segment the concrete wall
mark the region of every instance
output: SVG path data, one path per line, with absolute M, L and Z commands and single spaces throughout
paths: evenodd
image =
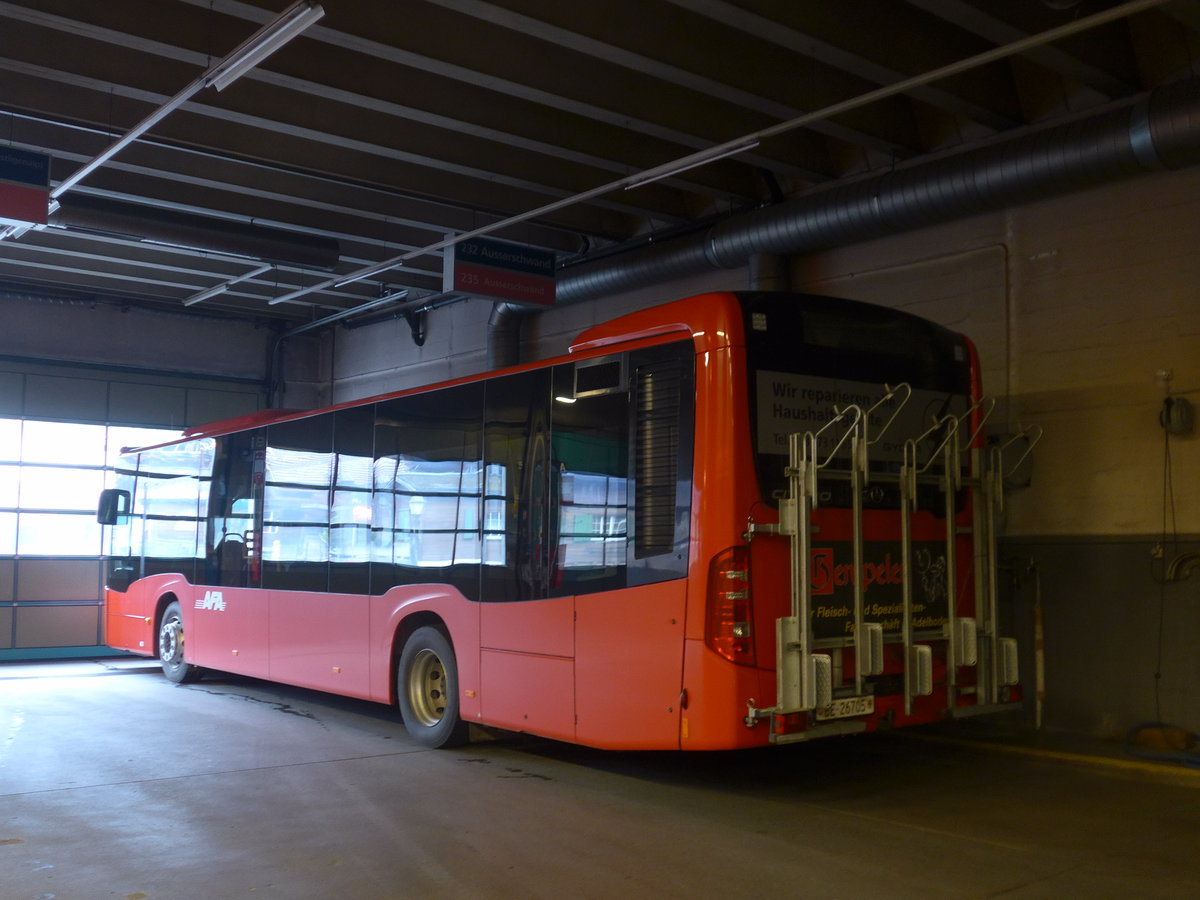
M 333 402 L 344 402 L 386 392 L 486 371 L 487 322 L 493 310 L 490 301 L 470 300 L 433 311 L 426 318 L 426 342 L 421 348 L 414 345 L 408 324 L 401 318 L 361 328 L 342 328 L 328 335 L 322 349 L 324 370 L 331 375 L 332 386 L 327 394 Z M 729 270 L 698 278 L 683 284 L 651 287 L 600 302 L 577 304 L 528 316 L 523 322 L 521 334 L 521 361 L 530 361 L 564 353 L 575 336 L 593 325 L 632 311 L 709 290 L 745 288 L 747 275 L 744 270 Z
M 1164 585 L 1165 564 L 1200 541 L 1200 437 L 1166 437 L 1157 420 L 1166 390 L 1200 400 L 1200 170 L 1160 175 L 794 260 L 794 288 L 845 296 L 910 310 L 969 334 L 979 345 L 986 391 L 1000 398 L 991 429 L 995 435 L 1036 423 L 1045 433 L 1035 452 L 1031 487 L 1010 494 L 1007 507 L 1005 584 L 1012 598 L 1008 615 L 1025 648 L 1032 647 L 1032 606 L 1039 600 L 1046 616 L 1047 727 L 1116 735 L 1145 720 L 1162 719 L 1200 732 L 1200 578 Z M 327 361 L 336 400 L 482 370 L 488 304 L 471 303 L 432 313 L 426 347 L 415 349 L 403 322 L 338 333 Z M 747 273 L 739 269 L 537 315 L 523 329 L 525 359 L 560 353 L 575 334 L 596 322 L 636 308 L 706 290 L 746 287 Z M 1032 659 L 1026 649 L 1025 682 L 1032 680 Z
M 33 300 L 4 295 L 0 299 L 4 328 L 0 330 L 0 353 L 32 358 L 124 366 L 255 379 L 263 379 L 271 331 L 246 328 L 245 324 L 182 313 L 152 311 L 102 302 Z

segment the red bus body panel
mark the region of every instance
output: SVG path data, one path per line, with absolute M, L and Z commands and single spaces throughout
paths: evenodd
M 564 740 L 574 740 L 574 598 L 570 596 L 517 602 L 480 604 L 480 668 L 481 676 L 480 721 L 507 729 L 532 732 Z
M 575 697 L 577 720 L 576 741 L 607 749 L 678 748 L 683 682 L 683 641 L 687 596 L 687 581 L 681 579 L 617 591 L 577 596 Z

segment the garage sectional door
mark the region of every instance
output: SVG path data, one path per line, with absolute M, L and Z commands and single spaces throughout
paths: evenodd
M 262 408 L 263 383 L 252 379 L 204 377 L 112 366 L 67 366 L 0 358 L 0 660 L 76 657 L 102 653 L 101 532 L 93 514 L 100 489 L 112 480 L 112 467 L 122 447 L 169 440 L 187 426 L 244 414 Z

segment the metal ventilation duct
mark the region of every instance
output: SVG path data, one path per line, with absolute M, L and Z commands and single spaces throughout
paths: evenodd
M 1200 78 L 1161 87 L 1127 107 L 929 163 L 899 170 L 728 219 L 702 233 L 568 269 L 560 274 L 556 299 L 562 305 L 724 268 L 741 267 L 755 254 L 795 254 L 857 242 L 1109 183 L 1149 171 L 1183 168 L 1200 162 Z
M 50 218 L 50 225 L 71 230 L 79 230 L 195 250 L 221 253 L 276 264 L 332 271 L 340 256 L 340 247 L 336 240 L 308 234 L 152 207 L 118 202 L 74 193 L 59 200 L 59 209 Z

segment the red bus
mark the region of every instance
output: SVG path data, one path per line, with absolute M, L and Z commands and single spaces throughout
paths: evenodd
M 160 659 L 166 677 L 180 683 L 215 669 L 396 705 L 413 739 L 433 748 L 462 742 L 471 723 L 605 748 L 713 749 L 745 747 L 908 725 L 1009 707 L 1018 702 L 1015 641 L 998 634 L 992 525 L 996 480 L 984 472 L 977 355 L 967 338 L 903 312 L 818 295 L 710 293 L 631 314 L 585 331 L 563 357 L 307 412 L 277 410 L 191 430 L 178 442 L 128 452 L 98 510 L 106 532 L 106 635 L 112 647 Z

